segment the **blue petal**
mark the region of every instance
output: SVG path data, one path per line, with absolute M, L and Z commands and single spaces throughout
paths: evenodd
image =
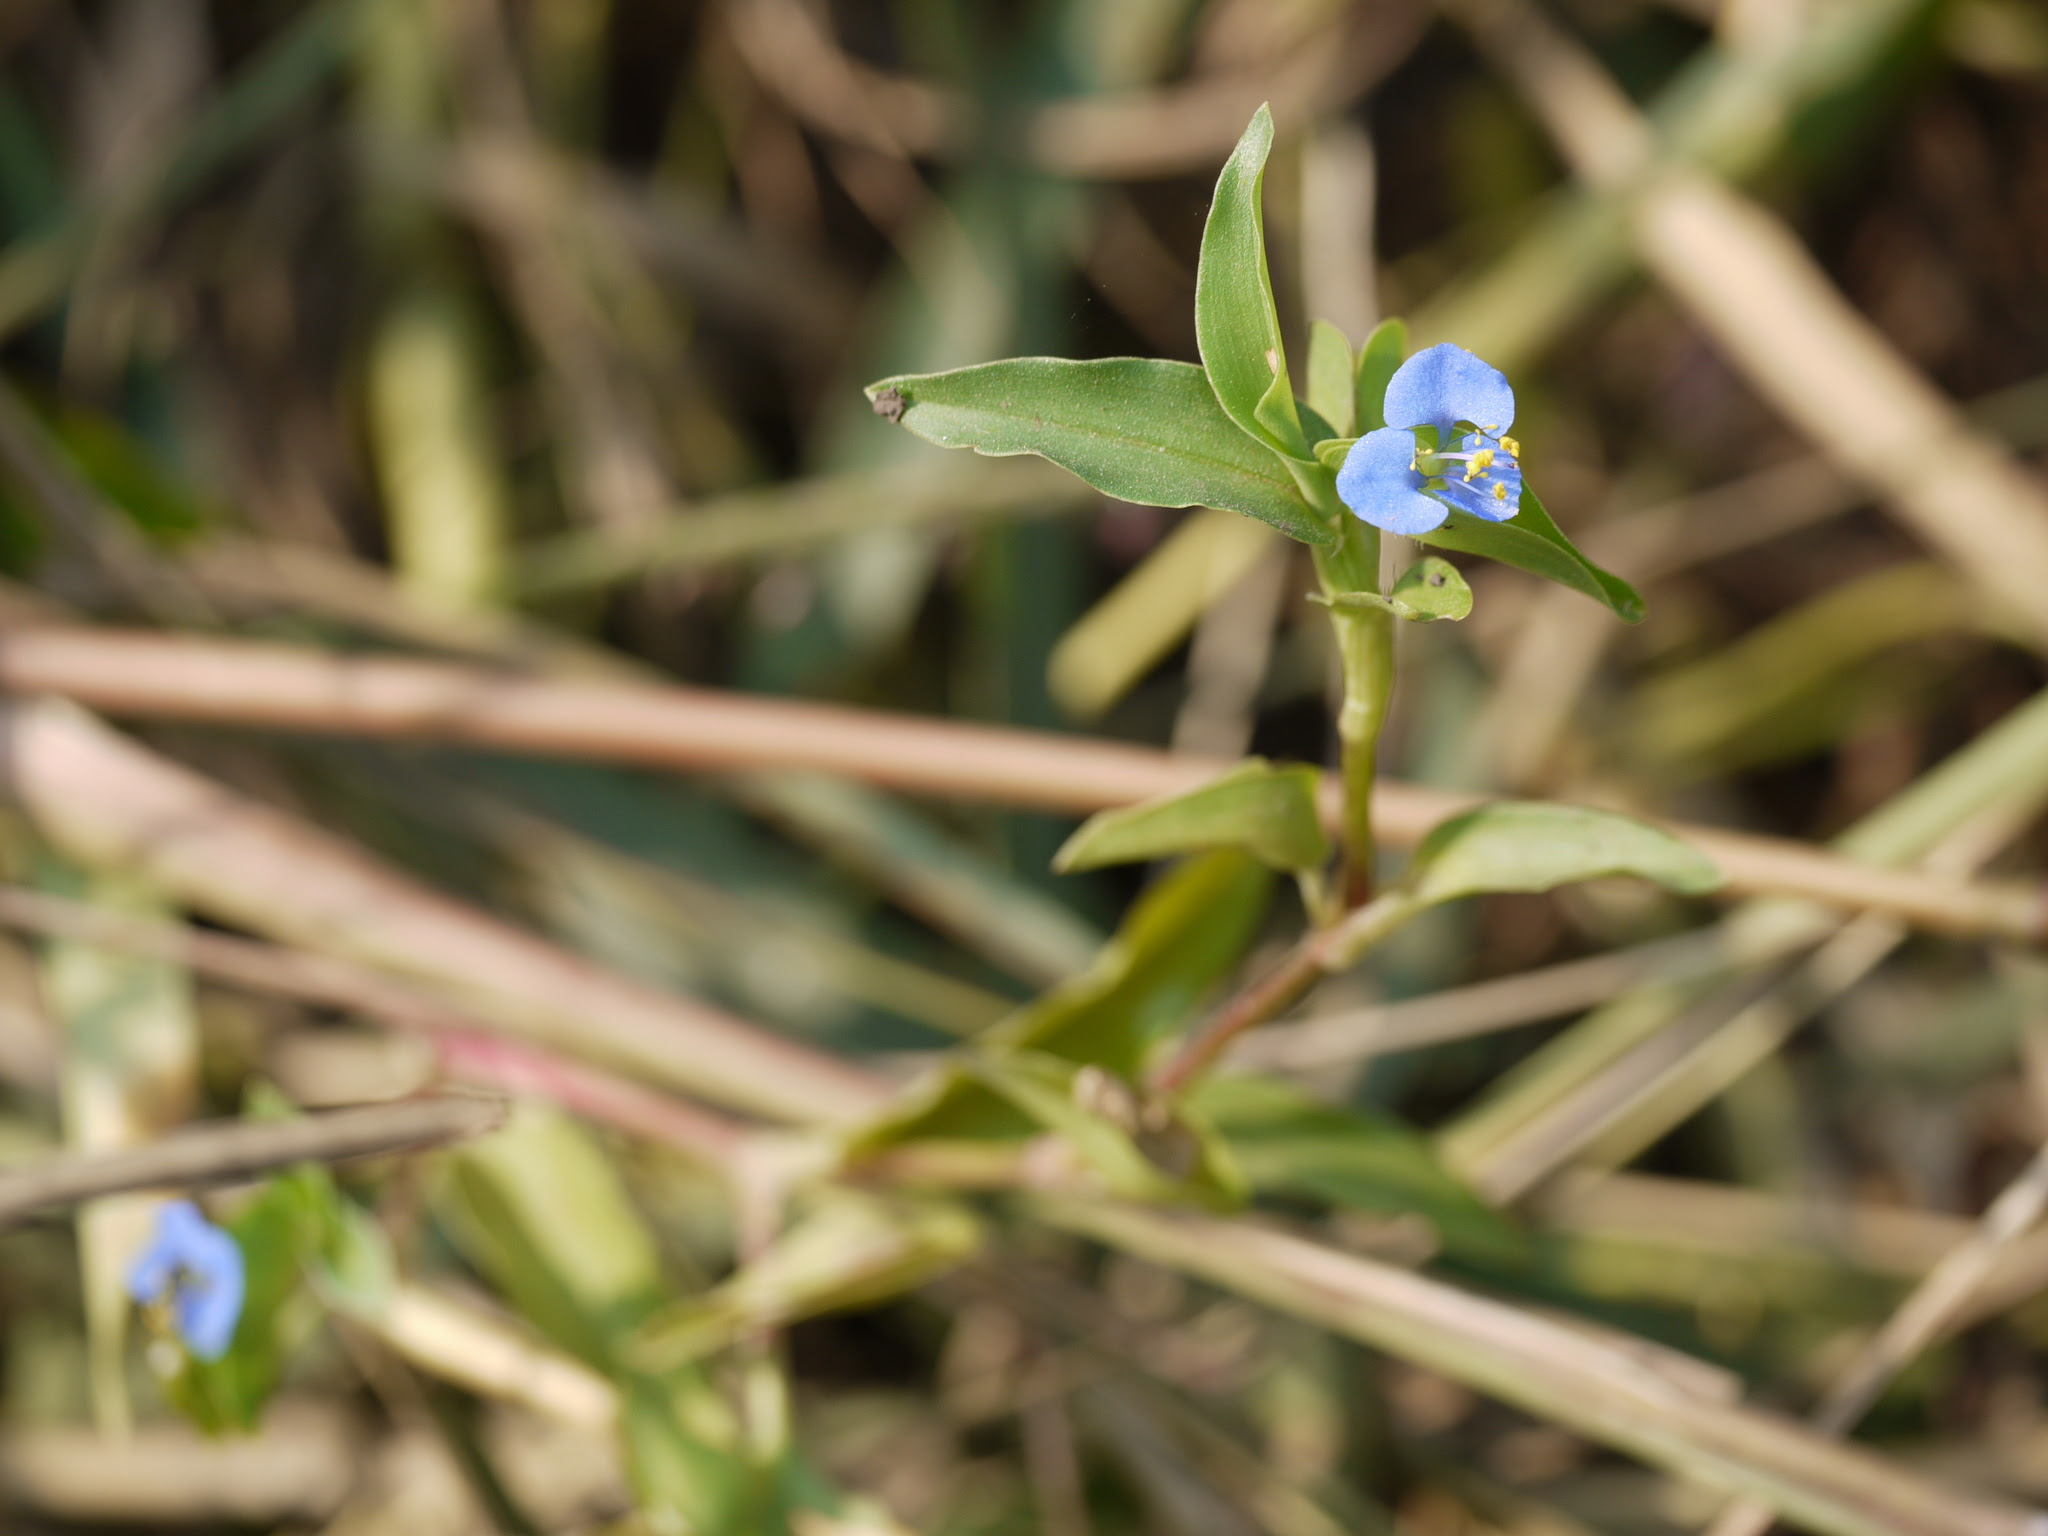
M 130 1269 L 129 1292 L 138 1303 L 151 1304 L 171 1296 L 176 1329 L 196 1356 L 209 1360 L 220 1358 L 231 1343 L 244 1301 L 246 1281 L 243 1255 L 233 1236 L 210 1223 L 191 1201 L 173 1201 L 161 1208 L 155 1238 Z
M 218 1360 L 231 1345 L 245 1299 L 245 1273 L 242 1252 L 232 1236 L 219 1228 L 208 1227 L 203 1240 L 194 1248 L 189 1277 L 180 1290 L 176 1311 L 177 1328 L 194 1355 L 204 1360 Z
M 1515 411 L 1514 394 L 1505 376 L 1469 351 L 1449 343 L 1441 343 L 1409 357 L 1391 377 L 1384 399 L 1384 414 L 1389 427 L 1436 426 L 1442 443 L 1450 441 L 1456 422 L 1469 421 L 1496 436 L 1512 427 Z
M 1335 484 L 1340 498 L 1359 518 L 1386 531 L 1410 536 L 1438 528 L 1447 516 L 1445 507 L 1420 492 L 1426 478 L 1412 467 L 1417 447 L 1411 431 L 1384 427 L 1369 433 L 1353 445 L 1338 473 Z
M 130 1298 L 139 1305 L 148 1305 L 159 1299 L 172 1285 L 175 1272 L 175 1260 L 158 1245 L 152 1245 L 139 1256 L 130 1271 L 128 1286 Z
M 134 1261 L 129 1275 L 129 1293 L 137 1303 L 146 1305 L 162 1298 L 175 1282 L 179 1269 L 186 1264 L 185 1253 L 195 1227 L 205 1227 L 205 1218 L 190 1201 L 172 1201 L 163 1206 L 159 1212 L 156 1232 L 150 1244 Z

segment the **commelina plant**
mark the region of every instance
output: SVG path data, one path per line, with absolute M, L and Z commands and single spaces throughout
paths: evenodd
M 1500 561 L 1572 588 L 1634 623 L 1643 605 L 1629 584 L 1591 563 L 1558 528 L 1522 476 L 1513 390 L 1502 373 L 1450 342 L 1408 356 L 1405 326 L 1385 321 L 1359 347 L 1328 321 L 1311 326 L 1305 397 L 1296 394 L 1274 301 L 1262 232 L 1262 180 L 1275 133 L 1270 110 L 1261 106 L 1222 171 L 1206 222 L 1197 274 L 1195 318 L 1201 365 L 1149 358 L 1014 358 L 940 373 L 883 378 L 866 391 L 877 413 L 935 444 L 993 455 L 1041 454 L 1112 497 L 1164 507 L 1208 506 L 1240 512 L 1310 546 L 1343 668 L 1344 694 L 1337 721 L 1343 805 L 1334 849 L 1319 818 L 1316 771 L 1249 760 L 1211 786 L 1092 818 L 1061 852 L 1062 869 L 1237 846 L 1298 879 L 1313 925 L 1330 938 L 1318 955 L 1323 971 L 1349 962 L 1424 907 L 1481 891 L 1532 891 L 1607 874 L 1635 874 L 1687 893 L 1712 888 L 1719 874 L 1699 853 L 1644 824 L 1576 807 L 1505 803 L 1455 817 L 1426 839 L 1392 888 L 1376 891 L 1371 805 L 1378 742 L 1393 684 L 1393 640 L 1398 623 L 1463 619 L 1472 607 L 1469 587 L 1449 560 L 1428 555 L 1383 591 L 1379 547 L 1382 530 L 1448 551 Z M 1183 1045 L 1205 1067 L 1225 1042 L 1211 1037 Z M 1170 1070 L 1154 1082 L 1176 1090 L 1198 1073 Z M 1233 1028 L 1253 1025 L 1271 1008 L 1248 1010 Z

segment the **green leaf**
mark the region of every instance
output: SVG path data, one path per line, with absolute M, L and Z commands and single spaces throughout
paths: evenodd
M 1430 622 L 1442 619 L 1461 620 L 1469 615 L 1473 601 L 1470 588 L 1457 568 L 1439 557 L 1427 556 L 1408 568 L 1385 597 L 1369 592 L 1338 593 L 1311 599 L 1332 607 L 1381 609 L 1411 622 Z
M 1324 468 L 1334 473 L 1341 469 L 1344 460 L 1358 440 L 1354 437 L 1332 437 L 1318 441 L 1314 448 L 1315 458 Z
M 1301 449 L 1289 455 L 1297 460 L 1305 458 L 1307 441 L 1301 419 L 1301 409 L 1294 395 L 1284 356 L 1277 348 L 1267 362 L 1277 370 L 1254 410 L 1254 419 L 1273 438 L 1283 441 L 1299 441 Z
M 1201 368 L 1170 360 L 1127 358 L 1080 361 L 1052 358 L 1014 358 L 935 374 L 894 376 L 869 385 L 866 392 L 876 409 L 932 443 L 994 456 L 1037 454 L 1059 464 L 1102 492 L 1126 501 L 1170 507 L 1201 505 L 1241 512 L 1308 544 L 1332 545 L 1336 535 L 1308 505 L 1280 461 L 1232 426 Z
M 1134 1076 L 1151 1041 L 1186 1024 L 1206 994 L 1236 967 L 1255 935 L 1271 893 L 1272 875 L 1236 849 L 1221 849 L 1179 863 L 1145 892 L 1089 969 L 985 1033 L 984 1042 L 1005 1049 L 1034 1049 Z
M 397 1286 L 397 1264 L 384 1230 L 368 1212 L 340 1193 L 323 1167 L 308 1188 L 323 1207 L 322 1238 L 306 1258 L 306 1273 L 316 1293 L 331 1309 L 361 1315 L 376 1315 L 386 1307 Z
M 960 1204 L 946 1200 L 880 1196 L 852 1190 L 828 1190 L 817 1195 L 803 1215 L 735 1273 L 707 1292 L 670 1304 L 650 1318 L 627 1347 L 627 1355 L 640 1370 L 662 1373 L 726 1348 L 749 1335 L 831 1312 L 874 1306 L 920 1286 L 958 1266 L 981 1246 L 982 1225 Z
M 776 1491 L 768 1481 L 769 1471 L 742 1454 L 738 1426 L 718 1422 L 730 1412 L 706 1393 L 677 1391 L 669 1380 L 632 1373 L 619 1382 L 622 1406 L 620 1432 L 632 1488 L 640 1507 L 641 1529 L 701 1532 L 708 1536 L 739 1536 L 749 1532 L 787 1528 L 778 1518 Z
M 1497 524 L 1458 510 L 1450 511 L 1447 521 L 1436 530 L 1416 536 L 1421 543 L 1498 560 L 1572 589 L 1606 605 L 1626 622 L 1635 623 L 1643 617 L 1644 606 L 1640 595 L 1626 582 L 1591 563 L 1555 525 L 1531 489 L 1524 485 L 1516 518 Z
M 1426 556 L 1410 566 L 1396 581 L 1388 596 L 1397 614 L 1414 621 L 1461 620 L 1471 613 L 1473 599 L 1469 586 L 1462 574 L 1455 566 L 1439 557 Z
M 1503 801 L 1479 807 L 1437 825 L 1417 848 L 1402 883 L 1419 904 L 1431 905 L 1483 892 L 1541 892 L 1565 884 L 1613 875 L 1637 875 L 1681 894 L 1700 895 L 1718 888 L 1725 877 L 1708 857 L 1664 829 L 1627 817 L 1589 808 L 1537 802 Z
M 1405 358 L 1407 345 L 1406 323 L 1396 317 L 1381 322 L 1369 336 L 1358 356 L 1356 371 L 1354 429 L 1361 436 L 1385 426 L 1383 407 L 1387 385 Z
M 1098 813 L 1083 824 L 1056 853 L 1052 866 L 1061 873 L 1158 858 L 1203 848 L 1239 846 L 1270 867 L 1293 872 L 1317 868 L 1328 860 L 1330 848 L 1317 811 L 1320 770 L 1302 764 L 1277 768 L 1260 758 L 1249 759 L 1215 780 L 1196 789 Z
M 1367 1110 L 1319 1104 L 1285 1082 L 1265 1077 L 1223 1075 L 1205 1079 L 1191 1096 L 1193 1106 L 1209 1120 L 1254 1190 L 1260 1193 L 1310 1198 L 1338 1207 L 1396 1215 L 1413 1214 L 1429 1222 L 1448 1251 L 1477 1259 L 1497 1261 L 1521 1258 L 1525 1247 L 1522 1234 L 1444 1166 L 1422 1134 L 1398 1119 Z
M 614 1370 L 616 1345 L 659 1301 L 666 1288 L 654 1238 L 631 1201 L 616 1167 L 592 1134 L 564 1114 L 526 1103 L 502 1131 L 457 1149 L 449 1158 L 436 1210 L 463 1255 L 551 1340 L 603 1371 Z
M 1261 105 L 1220 174 L 1204 229 L 1197 271 L 1195 317 L 1198 346 L 1216 397 L 1228 417 L 1254 438 L 1293 458 L 1305 458 L 1307 449 L 1295 407 L 1270 280 L 1262 224 L 1262 181 L 1275 130 L 1269 107 Z
M 1329 426 L 1328 437 L 1351 437 L 1356 419 L 1354 361 L 1348 339 L 1338 327 L 1326 320 L 1316 320 L 1311 327 L 1308 363 L 1308 404 Z
M 634 1332 L 674 1290 L 662 1272 L 659 1245 L 633 1204 L 613 1159 L 586 1128 L 553 1109 L 527 1102 L 503 1131 L 450 1153 L 434 1193 L 436 1214 L 462 1255 L 543 1333 L 611 1378 L 622 1397 L 622 1431 L 629 1476 L 643 1508 L 671 1528 L 727 1536 L 780 1526 L 762 1523 L 776 1469 L 740 1454 L 741 1430 L 727 1399 L 703 1374 L 686 1367 L 656 1376 L 632 1369 L 622 1357 Z
M 1297 409 L 1304 432 L 1311 444 L 1318 445 L 1337 436 L 1335 428 L 1311 406 L 1297 402 Z
M 1237 849 L 1224 849 L 1182 861 L 1153 883 L 1086 971 L 1047 992 L 977 1038 L 970 1052 L 978 1059 L 1031 1050 L 1075 1063 L 1098 1065 L 1121 1077 L 1135 1077 L 1153 1040 L 1184 1026 L 1209 992 L 1236 967 L 1259 928 L 1272 887 L 1271 873 Z M 845 1143 L 848 1158 L 915 1140 L 1018 1138 L 1030 1134 L 1037 1123 L 975 1079 L 963 1053 L 905 1093 L 886 1115 L 854 1131 Z

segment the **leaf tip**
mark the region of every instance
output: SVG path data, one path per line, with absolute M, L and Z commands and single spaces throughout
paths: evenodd
M 897 379 L 886 379 L 864 387 L 864 392 L 875 414 L 892 423 L 900 422 L 909 402 Z
M 1673 870 L 1661 883 L 1676 894 L 1687 896 L 1706 896 L 1721 890 L 1727 883 L 1727 874 L 1713 858 L 1689 843 L 1683 844 L 1691 856 L 1685 868 Z

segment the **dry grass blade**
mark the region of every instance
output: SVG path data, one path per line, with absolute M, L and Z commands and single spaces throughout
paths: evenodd
M 93 1525 L 125 1523 L 244 1524 L 256 1526 L 325 1521 L 341 1505 L 362 1474 L 367 1438 L 354 1415 L 326 1402 L 302 1399 L 280 1402 L 260 1432 L 252 1436 L 210 1437 L 190 1425 L 146 1425 L 125 1441 L 111 1441 L 80 1425 L 15 1430 L 0 1439 L 0 1479 L 9 1512 L 28 1511 L 58 1520 Z
M 256 803 L 152 754 L 73 708 L 46 703 L 8 706 L 0 716 L 0 780 L 44 836 L 82 861 L 136 870 L 179 900 L 258 932 L 438 982 L 449 994 L 503 1028 L 571 1052 L 629 1066 L 650 1079 L 768 1118 L 806 1121 L 850 1116 L 879 1103 L 883 1090 L 866 1072 L 686 999 L 629 983 L 470 907 L 436 893 L 328 833 Z
M 1843 1374 L 1832 1383 L 1811 1418 L 1821 1433 L 1845 1434 L 1867 1412 L 1897 1372 L 1962 1319 L 2013 1243 L 2037 1224 L 2048 1205 L 2048 1150 L 2043 1150 L 1992 1203 L 1971 1235 L 1942 1258 Z M 1763 1536 L 1772 1522 L 1772 1511 L 1753 1505 L 1737 1505 L 1716 1521 L 1708 1536 Z
M 723 1165 L 736 1150 L 742 1131 L 736 1124 L 631 1080 L 489 1032 L 487 1021 L 379 970 L 342 959 L 139 918 L 18 888 L 0 887 L 0 926 L 160 960 L 226 984 L 318 1005 L 345 1009 L 397 1029 L 427 1033 L 434 1039 L 445 1075 L 476 1086 L 544 1098 L 592 1120 Z
M 1377 6 L 1342 22 L 1269 70 L 1248 76 L 1199 77 L 1174 87 L 1077 98 L 1040 105 L 1023 132 L 1037 169 L 1058 176 L 1106 181 L 1176 175 L 1214 165 L 1226 157 L 1252 111 L 1266 99 L 1301 104 L 1304 111 L 1323 112 L 1360 93 L 1398 64 L 1419 39 L 1427 8 L 1405 0 L 1401 5 Z M 903 158 L 953 154 L 973 143 L 974 104 L 968 98 L 920 80 L 879 70 L 842 52 L 816 13 L 799 0 L 740 0 L 727 11 L 734 41 L 750 69 L 802 120 L 825 134 L 876 152 Z
M 1978 1224 L 1959 1217 L 1909 1206 L 1801 1199 L 1736 1185 L 1642 1174 L 1572 1171 L 1548 1184 L 1534 1206 L 1546 1228 L 1600 1244 L 1622 1244 L 1716 1261 L 1735 1271 L 1773 1254 L 1804 1260 L 1826 1285 L 1828 1276 L 1848 1270 L 1916 1285 L 1972 1238 Z M 1968 1316 L 1975 1321 L 1981 1306 L 2020 1299 L 2048 1253 L 2048 1235 L 2038 1232 L 2006 1249 Z M 1701 1282 L 1698 1269 L 1674 1271 L 1688 1298 L 1697 1298 Z
M 1811 27 L 1789 49 L 1709 49 L 1649 109 L 1661 139 L 1652 166 L 1674 159 L 1734 176 L 1753 174 L 1783 143 L 1787 126 L 1800 108 L 1869 72 L 1924 8 L 1919 0 L 1870 0 L 1865 5 L 1818 8 Z M 1641 178 L 1617 176 L 1611 185 L 1559 199 L 1495 266 L 1447 287 L 1415 318 L 1414 333 L 1426 340 L 1458 338 L 1509 371 L 1537 355 L 1600 297 L 1632 275 L 1639 266 L 1628 213 Z M 1481 38 L 1542 29 L 1547 35 L 1538 48 L 1499 48 L 1490 61 L 1517 86 L 1561 148 L 1582 155 L 1574 170 L 1593 177 L 1628 170 L 1629 157 L 1604 141 L 1615 124 L 1632 139 L 1635 111 L 1590 60 L 1559 85 L 1550 66 L 1572 43 L 1522 0 L 1460 0 L 1459 12 L 1479 16 Z M 1577 88 L 1590 80 L 1599 102 Z
M 537 1343 L 518 1328 L 473 1306 L 417 1284 L 400 1284 L 376 1312 L 355 1318 L 398 1354 L 417 1367 L 478 1395 L 515 1403 L 563 1423 L 606 1427 L 618 1419 L 618 1394 L 611 1382 L 579 1361 Z
M 119 715 L 278 727 L 337 734 L 449 741 L 506 750 L 699 771 L 789 768 L 836 774 L 915 793 L 1069 812 L 1087 812 L 1184 790 L 1218 775 L 1228 764 L 1110 742 L 682 687 L 528 679 L 477 668 L 423 662 L 350 658 L 279 645 L 56 629 L 12 631 L 0 638 L 0 686 L 15 694 L 53 693 Z M 1722 865 L 1729 895 L 1783 893 L 1854 911 L 1882 912 L 1931 931 L 2039 942 L 2048 932 L 2048 902 L 2033 888 L 1961 880 L 1864 863 L 1782 840 L 1673 822 L 1671 828 Z M 1375 796 L 1376 827 L 1393 846 L 1413 846 L 1432 826 L 1477 802 L 1479 796 L 1383 780 Z
M 1631 201 L 1634 237 L 1643 261 L 1687 305 L 1764 395 L 1847 475 L 1886 497 L 1919 535 L 2048 644 L 2048 492 L 1993 439 L 1977 431 L 1840 293 L 1792 233 L 1770 212 L 1704 173 L 1683 168 L 1650 169 L 1658 154 L 1650 126 L 1592 56 L 1522 0 L 1461 0 L 1456 7 L 1528 101 L 1576 172 L 1590 186 Z
M 1095 499 L 1085 486 L 1043 461 L 1029 458 L 986 460 L 968 458 L 869 471 L 853 471 L 703 500 L 638 532 L 592 531 L 566 535 L 526 550 L 514 571 L 513 588 L 527 597 L 559 594 L 656 572 L 686 571 L 801 552 L 845 535 L 880 528 L 931 525 L 955 526 L 1068 512 Z
M 191 622 L 208 618 L 208 608 L 175 567 L 164 565 L 120 512 L 101 498 L 66 460 L 44 425 L 12 388 L 0 381 L 0 460 L 29 492 L 51 522 L 58 541 L 84 569 L 80 574 L 161 620 Z
M 1720 928 L 1391 1003 L 1314 1015 L 1298 1023 L 1270 1026 L 1242 1038 L 1229 1057 L 1236 1066 L 1302 1072 L 1405 1050 L 1417 1049 L 1516 1027 L 1601 1003 L 1645 982 L 1687 979 L 1717 971 L 1727 963 L 1728 934 Z
M 239 1121 L 187 1127 L 133 1148 L 60 1155 L 33 1167 L 0 1174 L 0 1228 L 38 1211 L 121 1192 L 201 1186 L 239 1181 L 302 1162 L 333 1162 L 428 1148 L 484 1134 L 502 1125 L 506 1110 L 503 1101 L 469 1096 L 437 1096 L 328 1112 L 304 1119 L 272 1123 Z
M 1788 1420 L 1688 1390 L 1644 1356 L 1639 1340 L 1557 1323 L 1417 1276 L 1256 1226 L 1101 1203 L 1040 1200 L 1030 1210 L 1056 1227 L 1098 1239 L 1368 1344 L 1675 1472 L 1760 1500 L 1784 1516 L 1830 1536 L 2043 1536 L 2044 1517 L 2017 1506 L 1953 1492 L 1872 1454 L 1830 1441 Z
M 177 139 L 161 146 L 127 178 L 64 214 L 52 226 L 9 245 L 0 257 L 0 336 L 9 335 L 61 300 L 76 275 L 89 246 L 107 220 L 130 217 L 184 195 L 275 126 L 276 119 L 318 89 L 344 57 L 365 7 L 361 0 L 325 0 L 306 9 Z
M 1908 936 L 1900 923 L 1867 913 L 1842 926 L 1794 968 L 1760 989 L 1754 977 L 1727 983 L 1562 1091 L 1559 1098 L 1482 1157 L 1464 1162 L 1468 1172 L 1494 1199 L 1513 1200 L 1580 1154 L 1613 1166 L 1629 1161 L 1772 1055 L 1800 1026 L 1875 970 Z M 1841 839 L 1842 844 L 1881 858 L 1925 836 L 1938 839 L 1922 860 L 1923 867 L 1956 874 L 1978 869 L 2037 817 L 2048 794 L 2041 744 L 2048 739 L 2048 694 L 2022 707 Z
M 2048 643 L 2048 492 L 1995 441 L 1974 429 L 1837 291 L 1790 232 L 1765 210 L 1701 176 L 1664 178 L 1639 206 L 1636 225 L 1645 258 L 1725 348 L 1763 394 L 1847 472 L 1886 497 L 1919 536 L 2027 625 L 2038 642 Z

